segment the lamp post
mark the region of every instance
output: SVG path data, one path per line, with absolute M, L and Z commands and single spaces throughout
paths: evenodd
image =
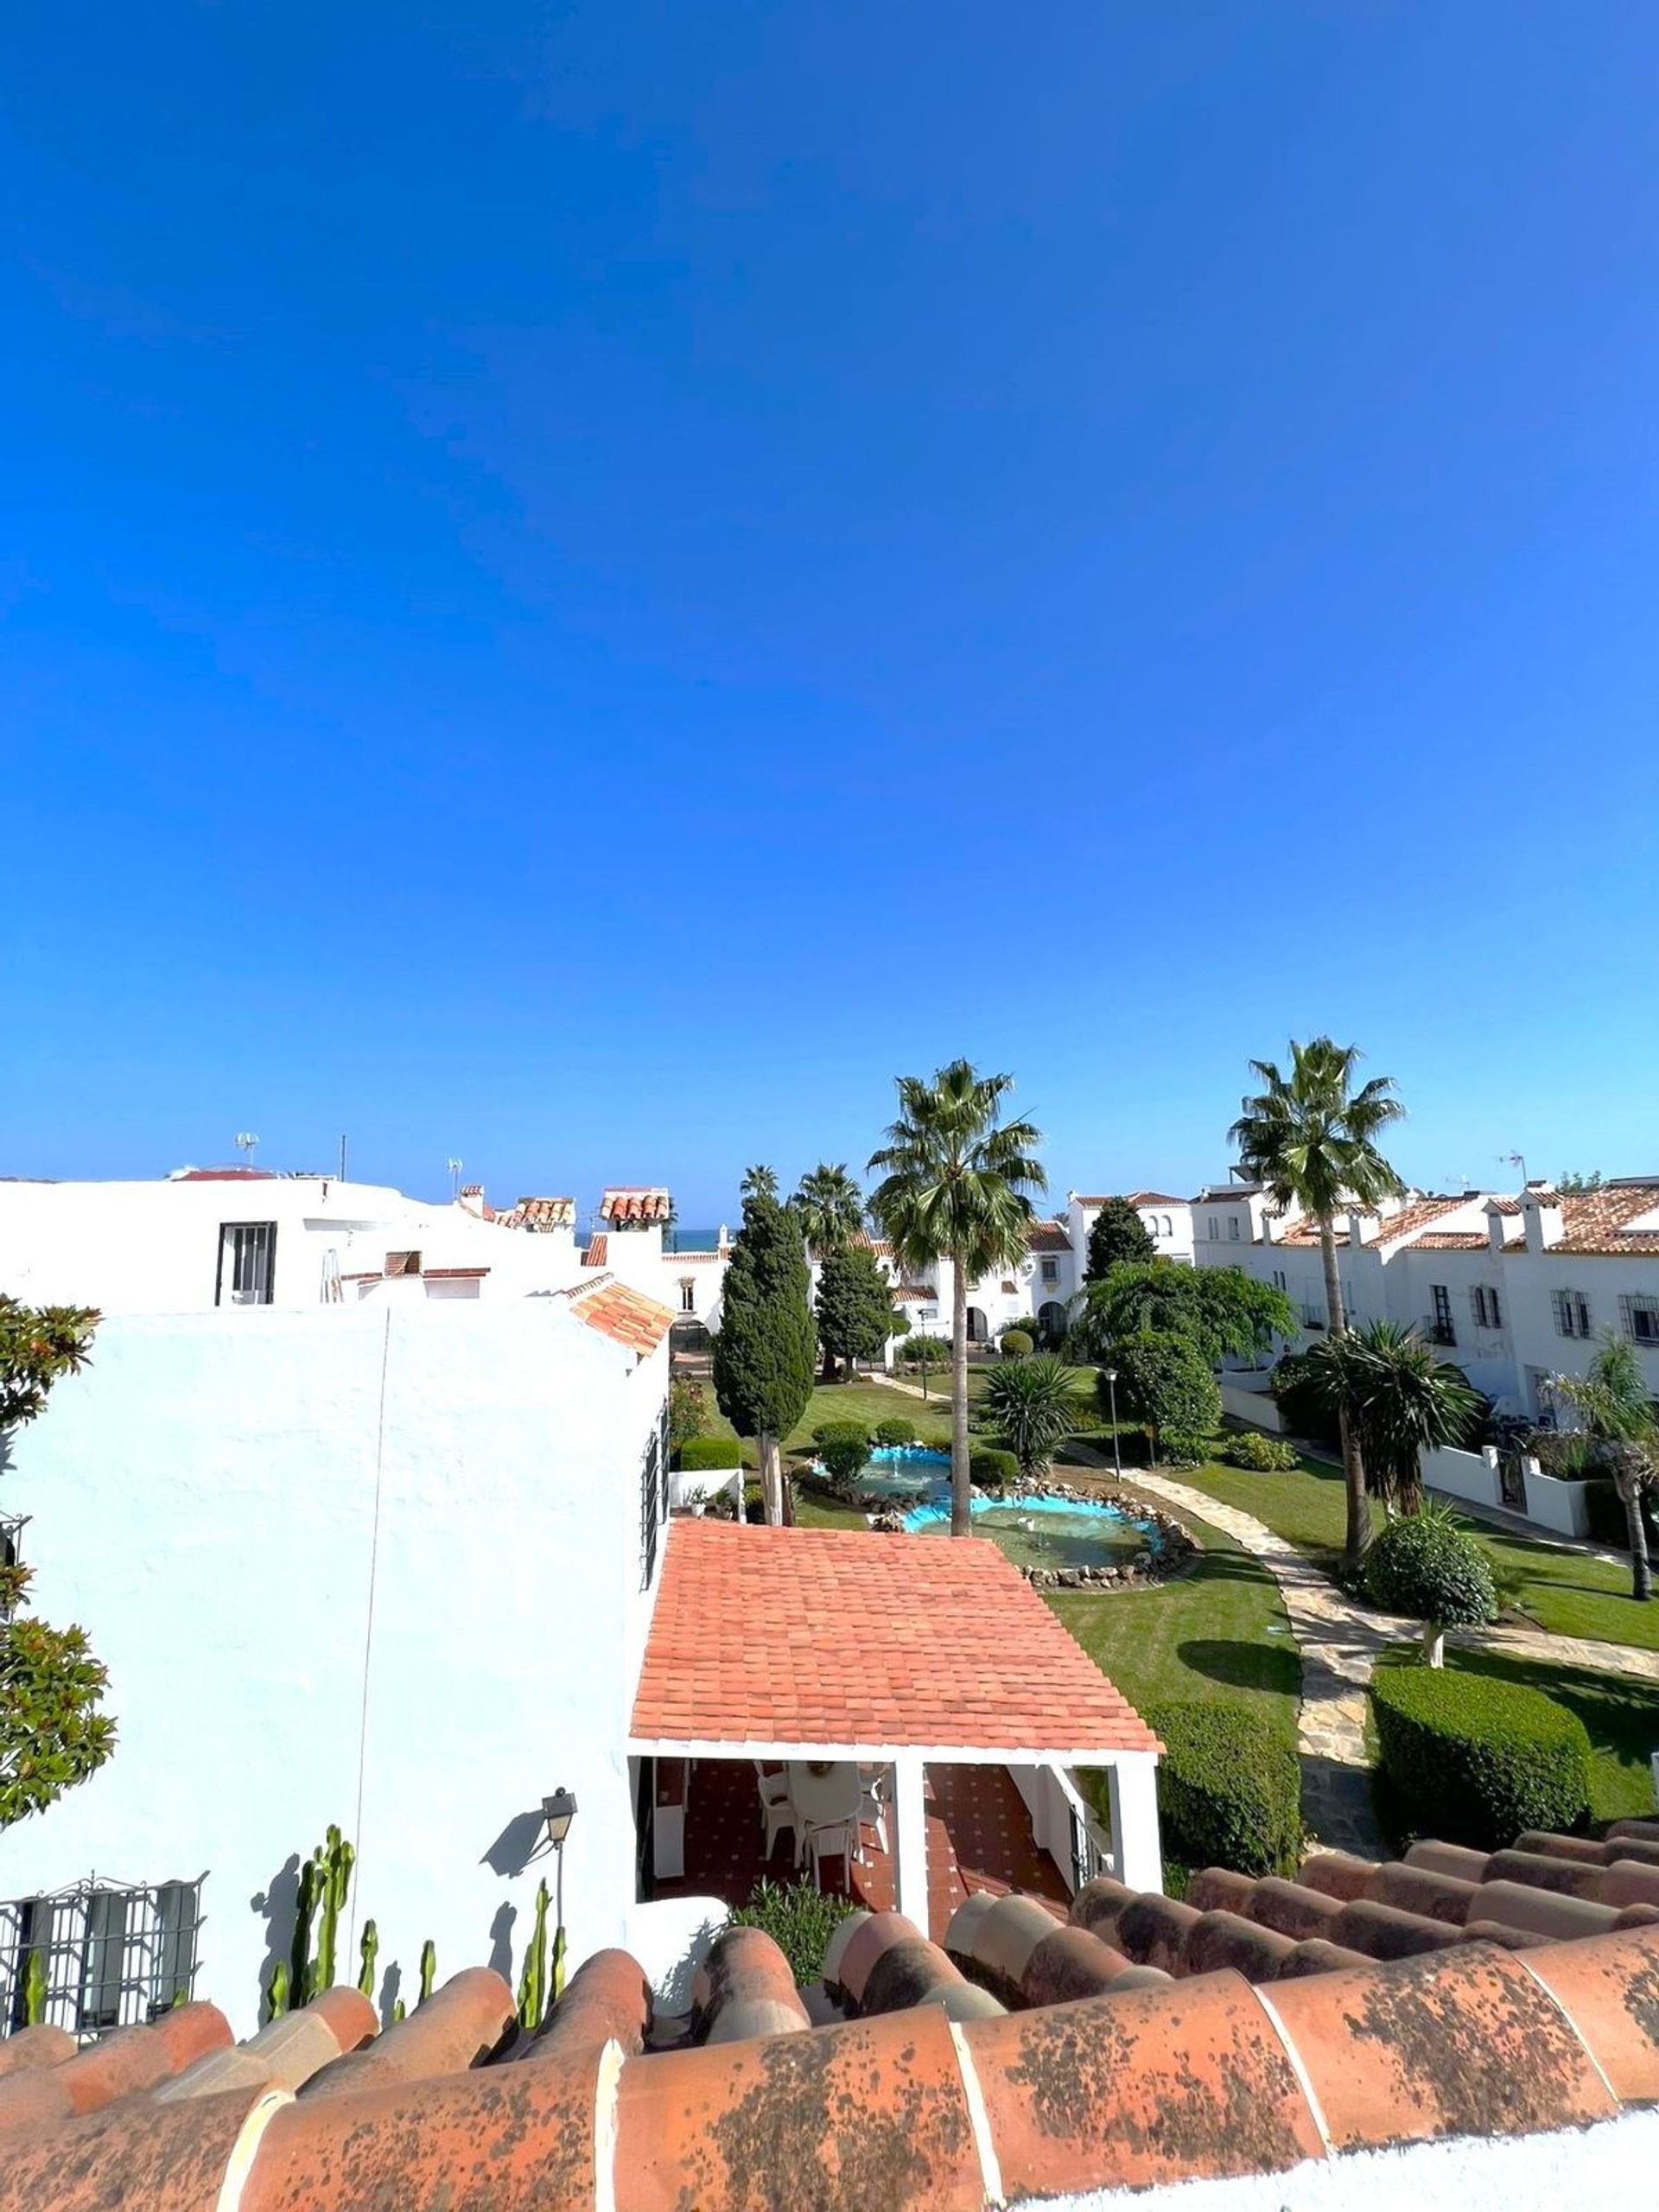
M 1112 1433 L 1113 1463 L 1116 1479 L 1122 1480 L 1121 1451 L 1118 1433 L 1115 1389 L 1117 1375 L 1116 1369 L 1109 1368 L 1103 1371 L 1108 1384 Z
M 542 1808 L 546 1824 L 548 1840 L 556 1855 L 556 1879 L 555 1885 L 556 1929 L 550 1972 L 551 1993 L 556 2001 L 563 1993 L 566 1942 L 563 1906 L 563 1855 L 564 1844 L 578 1807 L 573 1792 L 562 1787 L 543 1800 Z

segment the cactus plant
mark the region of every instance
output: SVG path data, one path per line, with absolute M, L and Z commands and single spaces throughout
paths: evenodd
M 435 1945 L 429 1937 L 423 1945 L 420 1960 L 419 2000 L 423 2002 L 431 1996 L 435 1977 Z
M 285 2016 L 290 2009 L 290 1986 L 289 1967 L 288 1961 L 278 1960 L 273 1963 L 265 1990 L 264 2018 L 266 2024 Z
M 318 1895 L 318 1869 L 315 1854 L 302 1864 L 298 1878 L 294 1928 L 291 1939 L 286 1996 L 288 2004 L 304 2003 L 309 1993 L 307 1986 L 309 1969 L 311 1933 Z
M 406 2017 L 406 2010 L 404 1999 L 400 1997 L 394 2000 L 391 2012 L 391 2025 L 400 2024 Z
M 563 1996 L 565 1980 L 565 1962 L 567 1942 L 564 1927 L 562 1923 L 556 1929 L 552 1955 L 551 1975 L 551 1994 L 555 2004 Z
M 365 1921 L 359 1944 L 360 1968 L 357 1986 L 365 1997 L 372 1997 L 378 1946 L 378 1925 L 374 1918 L 371 1917 Z
M 544 1878 L 538 1885 L 532 1931 L 526 1948 L 518 1993 L 517 2012 L 520 2027 L 531 2035 L 539 2031 L 546 2006 L 546 1936 L 550 1896 Z
M 327 1831 L 325 1844 L 318 1850 L 318 1885 L 321 1900 L 315 1968 L 308 1990 L 308 1999 L 334 1985 L 339 1919 L 348 1896 L 355 1855 L 353 1847 L 344 1839 L 337 1825 L 331 1824 Z
M 40 2025 L 44 2021 L 47 1997 L 46 1954 L 39 1948 L 29 1950 L 24 1974 L 23 1986 L 24 2025 Z

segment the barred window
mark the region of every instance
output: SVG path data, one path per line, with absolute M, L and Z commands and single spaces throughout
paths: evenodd
M 669 1474 L 666 1438 L 666 1410 L 653 1430 L 641 1464 L 641 1494 L 642 1588 L 649 1588 L 655 1574 L 661 1529 L 669 1514 Z
M 1498 1292 L 1495 1287 L 1486 1285 L 1475 1285 L 1471 1293 L 1471 1308 L 1476 1326 L 1494 1331 L 1502 1327 L 1502 1313 Z
M 1659 1299 L 1642 1294 L 1621 1294 L 1620 1306 L 1625 1335 L 1632 1341 L 1641 1345 L 1659 1346 Z
M 1558 1289 L 1552 1294 L 1557 1333 L 1566 1338 L 1587 1338 L 1592 1334 L 1588 1299 L 1583 1293 L 1575 1290 Z
M 122 1885 L 95 1877 L 54 1893 L 0 1904 L 0 2019 L 12 2031 L 29 2023 L 32 1986 L 41 1993 L 40 2018 L 86 2039 L 117 2027 L 151 2022 L 192 1995 L 196 1971 L 202 1875 L 189 1882 L 169 1882 L 152 1886 Z

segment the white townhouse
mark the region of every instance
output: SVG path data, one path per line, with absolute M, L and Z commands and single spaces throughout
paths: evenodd
M 1656 1398 L 1659 1396 L 1659 1178 L 1630 1176 L 1585 1192 L 1560 1193 L 1541 1180 L 1516 1194 L 1476 1191 L 1441 1194 L 1413 1192 L 1378 1211 L 1349 1210 L 1338 1224 L 1338 1268 L 1345 1313 L 1352 1321 L 1386 1318 L 1416 1328 L 1454 1358 L 1503 1412 L 1546 1422 L 1557 1416 L 1550 1376 L 1582 1374 L 1610 1331 L 1636 1346 Z M 1324 1329 L 1329 1317 L 1318 1233 L 1312 1223 L 1276 1217 L 1260 1190 L 1233 1185 L 1211 1190 L 1194 1202 L 1198 1264 L 1236 1265 L 1287 1292 L 1301 1315 L 1305 1334 Z
M 1033 1221 L 1028 1231 L 1026 1254 L 1014 1266 L 978 1277 L 968 1288 L 967 1332 L 970 1345 L 993 1346 L 1008 1328 L 1035 1325 L 1046 1333 L 1058 1334 L 1068 1323 L 1071 1301 L 1082 1281 L 1082 1262 L 1065 1219 Z M 951 1326 L 954 1268 L 947 1259 L 926 1269 L 924 1281 L 904 1281 L 887 1241 L 861 1232 L 861 1242 L 875 1253 L 892 1287 L 895 1304 L 910 1317 L 914 1333 L 948 1338 Z

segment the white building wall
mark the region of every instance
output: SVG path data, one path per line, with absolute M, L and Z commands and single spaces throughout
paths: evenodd
M 359 1847 L 352 1931 L 342 1931 L 341 1975 L 353 1977 L 358 1914 L 377 1917 L 382 1968 L 399 1966 L 409 1993 L 424 1938 L 435 1940 L 441 1974 L 486 1957 L 518 1967 L 540 1867 L 521 1865 L 542 1796 L 564 1784 L 581 1804 L 565 1856 L 571 1962 L 620 1936 L 633 1896 L 633 1830 L 625 1740 L 652 1594 L 641 1589 L 640 1464 L 666 1389 L 666 1346 L 643 1364 L 551 1301 L 106 1319 L 87 1372 L 61 1382 L 42 1419 L 15 1436 L 7 1503 L 32 1516 L 26 1542 L 42 1617 L 82 1624 L 109 1672 L 118 1747 L 105 1770 L 0 1840 L 0 1897 L 24 1897 L 88 1875 L 142 1884 L 207 1874 L 200 1980 L 244 2033 L 252 2026 L 272 1932 L 284 1952 L 295 1863 L 336 1821 Z

